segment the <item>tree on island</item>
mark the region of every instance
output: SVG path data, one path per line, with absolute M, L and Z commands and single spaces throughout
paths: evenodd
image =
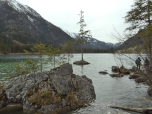
M 82 58 L 81 58 L 83 62 L 83 47 L 84 43 L 89 43 L 87 42 L 87 38 L 88 38 L 92 37 L 91 32 L 90 30 L 86 30 L 85 32 L 84 27 L 86 27 L 87 26 L 84 20 L 84 14 L 83 16 L 84 10 L 83 12 L 81 9 L 80 14 L 77 14 L 80 16 L 80 20 L 77 24 L 81 25 L 80 26 L 80 29 L 78 35 L 79 35 L 79 39 L 76 41 L 81 44 L 81 50 Z

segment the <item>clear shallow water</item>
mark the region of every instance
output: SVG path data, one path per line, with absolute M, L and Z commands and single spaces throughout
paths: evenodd
M 95 90 L 96 96 L 96 100 L 91 105 L 87 107 L 81 108 L 77 110 L 69 112 L 68 114 L 119 114 L 128 114 L 126 113 L 134 114 L 138 114 L 136 113 L 123 111 L 121 110 L 113 109 L 106 106 L 108 106 L 113 105 L 131 107 L 148 107 L 152 106 L 152 98 L 147 95 L 147 92 L 148 86 L 142 84 L 138 84 L 128 78 L 130 76 L 125 76 L 121 78 L 113 78 L 108 75 L 113 72 L 111 72 L 111 66 L 117 65 L 112 54 L 84 54 L 84 59 L 92 64 L 82 66 L 74 65 L 73 66 L 74 74 L 81 75 L 85 75 L 91 79 L 92 79 Z M 5 79 L 3 77 L 7 76 L 11 71 L 12 73 L 12 68 L 15 64 L 24 60 L 29 55 L 0 55 L 0 79 L 3 80 Z M 0 114 L 24 114 L 22 110 L 23 109 L 8 109 L 7 107 L 7 109 L 0 111 Z M 74 61 L 82 59 L 80 58 L 80 54 L 74 54 L 74 57 L 71 62 L 71 63 Z M 102 75 L 97 72 L 101 71 L 105 71 L 106 69 L 109 74 L 105 75 Z M 49 70 L 52 66 L 48 65 L 46 67 L 45 65 L 45 70 Z M 136 58 L 136 55 L 130 55 L 133 56 Z M 134 64 L 134 61 L 131 62 Z M 43 57 L 46 58 L 46 56 Z

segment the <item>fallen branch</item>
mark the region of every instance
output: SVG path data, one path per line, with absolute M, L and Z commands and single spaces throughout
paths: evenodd
M 141 113 L 148 114 L 152 114 L 152 107 L 148 108 L 134 108 L 124 107 L 114 106 L 110 106 L 108 107 L 119 109 L 131 111 Z

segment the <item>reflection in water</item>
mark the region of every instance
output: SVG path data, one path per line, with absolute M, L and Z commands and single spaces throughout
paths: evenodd
M 81 65 L 81 73 L 83 76 L 83 65 Z

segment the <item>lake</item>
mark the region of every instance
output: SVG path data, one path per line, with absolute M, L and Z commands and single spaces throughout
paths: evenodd
M 111 68 L 111 66 L 115 66 L 119 64 L 120 65 L 121 64 L 118 60 L 114 59 L 114 55 L 112 54 L 84 54 L 84 60 L 85 60 L 91 63 L 92 64 L 82 66 L 74 65 L 73 66 L 73 70 L 74 74 L 79 75 L 85 75 L 89 78 L 92 79 L 95 90 L 96 96 L 96 100 L 87 107 L 81 108 L 77 110 L 69 112 L 68 114 L 130 114 L 137 114 L 139 113 L 128 112 L 116 109 L 109 108 L 108 106 L 113 105 L 138 108 L 144 107 L 148 107 L 152 106 L 152 98 L 147 95 L 147 92 L 148 86 L 146 85 L 134 83 L 136 82 L 134 80 L 130 80 L 128 75 L 125 76 L 120 78 L 113 78 L 108 75 L 112 73 Z M 15 64 L 20 63 L 26 59 L 29 55 L 0 55 L 0 80 L 5 81 L 6 81 L 5 77 L 8 77 L 11 73 L 12 75 L 13 71 Z M 0 114 L 24 114 L 21 108 L 15 108 L 17 109 L 11 108 L 7 108 L 0 111 Z M 72 63 L 77 60 L 81 60 L 81 54 L 74 54 L 74 56 L 71 61 L 71 63 Z M 127 67 L 131 67 L 130 65 L 136 64 L 134 62 L 127 59 L 125 60 L 128 60 L 123 62 L 125 63 Z M 45 65 L 44 69 L 42 70 L 46 71 L 50 70 L 52 67 L 53 69 L 52 65 Z M 99 71 L 105 71 L 106 69 L 109 74 L 104 75 L 100 74 L 99 75 Z M 132 53 L 131 57 L 137 58 L 137 55 L 133 54 Z M 34 58 L 38 58 L 34 55 L 33 59 Z M 47 55 L 42 57 L 47 58 Z M 125 62 L 129 63 L 129 65 L 127 64 Z

